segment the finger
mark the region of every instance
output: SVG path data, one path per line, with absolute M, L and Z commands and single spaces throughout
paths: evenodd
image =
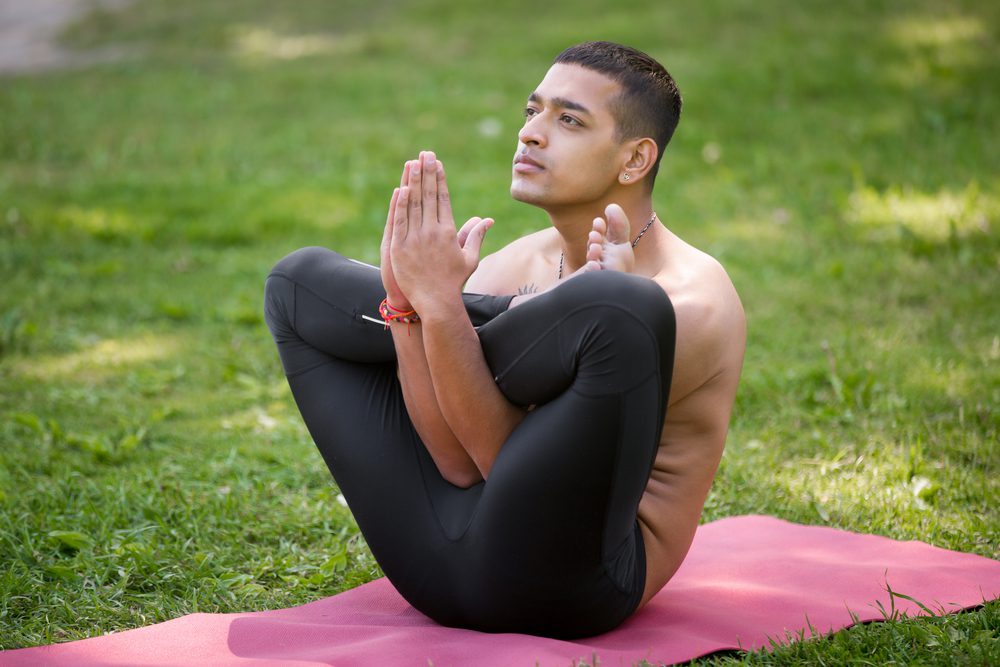
M 422 200 L 422 220 L 430 225 L 439 221 L 437 201 L 438 197 L 437 160 L 432 150 L 421 153 L 423 175 L 421 196 Z
M 438 219 L 447 222 L 454 220 L 449 192 L 447 187 L 446 176 L 442 161 L 437 161 L 437 188 L 438 192 L 437 211 Z
M 392 237 L 393 242 L 399 241 L 405 239 L 409 231 L 409 204 L 410 192 L 408 187 L 402 187 L 399 191 L 393 224 Z
M 389 247 L 393 224 L 396 213 L 396 209 L 399 196 L 400 188 L 395 188 L 390 201 L 389 211 L 386 222 L 381 246 L 384 252 Z
M 410 162 L 408 159 L 404 164 L 403 170 L 400 183 L 400 188 L 408 184 L 409 172 L 410 166 Z
M 421 196 L 422 187 L 421 183 L 422 179 L 422 167 L 419 159 L 411 161 L 408 176 L 408 204 L 407 208 L 408 224 L 414 226 L 414 228 L 419 227 L 422 223 Z
M 467 239 L 470 233 L 483 219 L 477 216 L 471 218 L 462 226 L 457 235 L 457 240 L 460 247 L 464 247 Z
M 386 223 L 386 227 L 389 228 L 395 216 L 395 213 L 400 191 L 400 188 L 396 187 L 393 191 L 390 202 L 389 210 Z

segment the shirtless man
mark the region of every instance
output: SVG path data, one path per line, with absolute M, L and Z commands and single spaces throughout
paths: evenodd
M 379 273 L 318 248 L 298 251 L 278 264 L 267 282 L 266 313 L 301 413 L 386 574 L 414 606 L 443 623 L 494 631 L 521 631 L 570 638 L 613 628 L 663 587 L 679 566 L 691 544 L 725 441 L 745 348 L 745 319 L 737 293 L 720 264 L 668 231 L 653 211 L 651 194 L 659 162 L 680 115 L 680 96 L 669 74 L 647 55 L 619 45 L 597 42 L 566 49 L 528 99 L 513 165 L 511 196 L 546 210 L 553 226 L 518 240 L 479 262 L 479 250 L 493 219 L 473 217 L 456 233 L 443 165 L 430 151 L 407 163 L 390 203 Z M 406 440 L 400 448 L 372 453 L 358 435 L 356 419 L 382 431 L 384 442 Z M 383 322 L 390 335 L 375 336 L 370 322 Z M 370 301 L 385 294 L 376 318 Z M 329 417 L 338 405 L 348 418 Z

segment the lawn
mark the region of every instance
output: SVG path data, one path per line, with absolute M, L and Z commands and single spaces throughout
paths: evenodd
M 548 222 L 543 213 L 509 200 L 509 166 L 525 97 L 563 46 L 588 39 L 610 39 L 640 47 L 664 62 L 684 92 L 684 116 L 661 169 L 655 200 L 661 219 L 680 236 L 723 261 L 740 293 L 750 322 L 747 358 L 727 447 L 703 520 L 757 512 L 1000 558 L 1000 5 L 981 2 L 749 2 L 527 2 L 388 1 L 138 0 L 120 12 L 91 14 L 64 33 L 63 42 L 84 50 L 115 44 L 123 59 L 76 70 L 0 76 L 0 612 L 0 649 L 69 640 L 149 624 L 196 611 L 241 611 L 289 606 L 331 595 L 380 574 L 296 412 L 261 314 L 263 276 L 278 258 L 302 245 L 324 245 L 375 262 L 389 194 L 404 160 L 429 147 L 446 163 L 458 216 L 495 216 L 489 251 Z M 1000 661 L 1000 602 L 974 612 L 939 619 L 870 625 L 764 654 L 715 658 L 710 663 L 985 663 Z

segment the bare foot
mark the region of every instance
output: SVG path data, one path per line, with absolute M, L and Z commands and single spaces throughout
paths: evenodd
M 629 237 L 629 222 L 622 208 L 616 204 L 610 204 L 605 211 L 606 218 L 595 218 L 593 228 L 588 237 L 588 251 L 586 256 L 588 264 L 596 263 L 603 270 L 611 270 L 629 273 L 633 270 L 635 263 L 634 251 Z

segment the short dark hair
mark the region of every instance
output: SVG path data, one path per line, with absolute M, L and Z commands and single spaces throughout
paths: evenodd
M 648 55 L 636 49 L 612 42 L 592 41 L 569 47 L 556 57 L 553 64 L 574 64 L 600 73 L 617 82 L 623 91 L 609 105 L 616 122 L 616 131 L 619 140 L 641 137 L 649 137 L 655 140 L 658 148 L 657 160 L 650 172 L 650 187 L 655 180 L 661 159 L 679 121 L 682 104 L 680 92 L 673 78 L 661 64 Z

